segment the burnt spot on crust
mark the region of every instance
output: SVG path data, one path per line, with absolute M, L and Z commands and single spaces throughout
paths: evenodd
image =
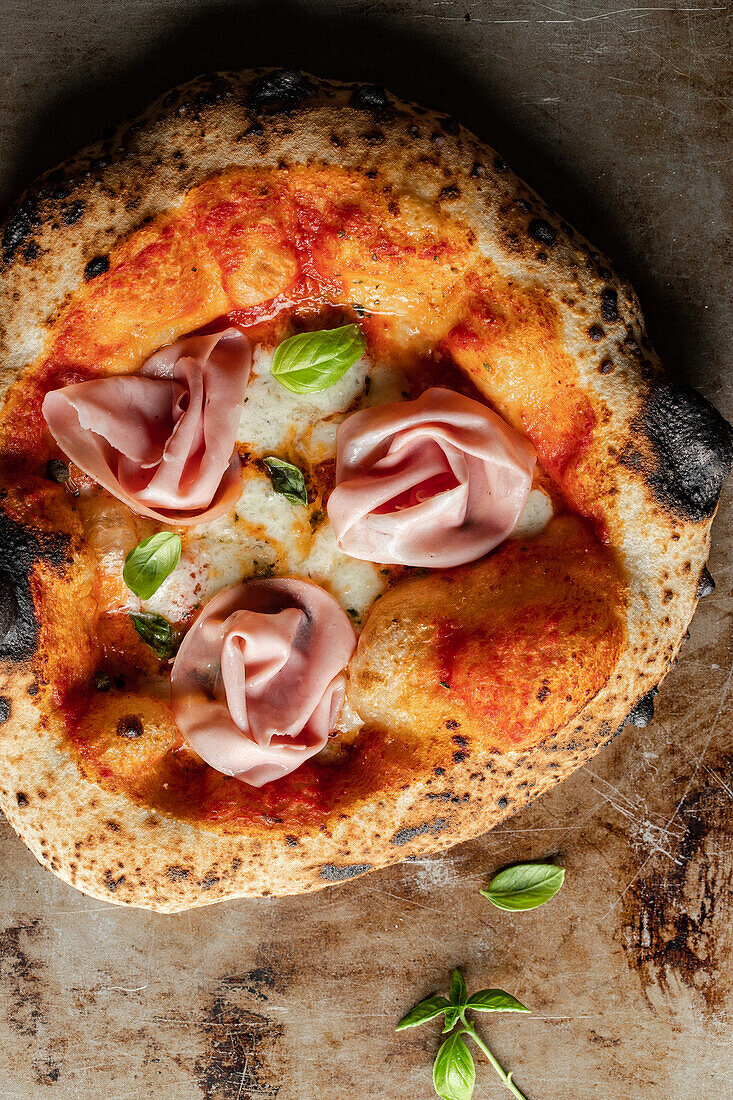
M 401 846 L 422 835 L 436 835 L 446 827 L 447 823 L 447 818 L 436 818 L 429 822 L 426 822 L 418 826 L 409 827 L 405 827 L 401 829 L 392 837 L 391 841 L 392 845 Z
M 19 808 L 26 808 L 29 804 L 29 800 L 27 796 L 24 792 L 20 791 L 16 793 L 16 798 L 17 804 Z
M 0 510 L 0 658 L 18 662 L 28 659 L 34 655 L 37 647 L 38 629 L 29 582 L 35 563 L 44 559 L 53 565 L 60 565 L 64 558 L 65 540 L 59 536 L 40 535 L 16 523 Z
M 376 85 L 364 84 L 355 89 L 351 97 L 351 106 L 358 110 L 374 112 L 379 112 L 389 108 L 389 100 L 385 89 Z
M 594 342 L 598 342 L 602 340 L 605 335 L 604 329 L 599 324 L 593 324 L 588 328 L 587 334 L 590 340 Z
M 255 113 L 273 113 L 293 111 L 315 92 L 313 84 L 305 74 L 298 70 L 281 69 L 258 78 L 252 84 L 247 95 L 247 106 Z
M 10 698 L 6 696 L 0 696 L 0 724 L 4 724 L 10 719 L 12 707 Z
M 110 267 L 108 255 L 98 255 L 89 261 L 86 265 L 84 271 L 84 280 L 89 281 L 107 272 Z
M 619 320 L 618 305 L 618 296 L 617 291 L 609 287 L 605 287 L 601 293 L 601 311 L 603 319 L 606 323 L 614 323 Z
M 172 881 L 184 881 L 190 876 L 190 870 L 179 865 L 171 865 L 166 868 L 165 874 L 167 878 Z
M 706 566 L 704 566 L 701 572 L 696 593 L 698 599 L 702 598 L 711 594 L 716 589 L 716 584 L 714 579 Z
M 227 81 L 221 73 L 213 72 L 205 74 L 202 78 L 207 85 L 195 94 L 194 101 L 195 105 L 200 108 L 204 108 L 214 106 L 219 103 L 232 93 Z
M 110 869 L 105 871 L 104 879 L 105 885 L 109 891 L 113 893 L 125 882 L 126 878 L 124 874 L 115 879 Z
M 2 254 L 5 264 L 10 264 L 18 250 L 27 244 L 34 230 L 40 226 L 41 222 L 37 200 L 29 195 L 19 203 L 6 222 L 3 233 L 2 244 Z
M 710 403 L 694 390 L 674 382 L 662 381 L 654 389 L 645 403 L 639 426 L 651 445 L 655 464 L 646 474 L 649 485 L 659 501 L 667 508 L 694 522 L 702 522 L 714 514 L 722 484 L 733 465 L 733 428 Z
M 658 691 L 656 687 L 645 693 L 632 709 L 625 720 L 624 725 L 629 724 L 639 727 L 645 727 L 651 722 L 654 716 L 654 699 Z
M 322 866 L 318 876 L 328 882 L 339 882 L 354 878 L 369 872 L 372 868 L 372 864 L 367 863 L 347 865 L 341 866 L 329 863 Z
M 556 232 L 553 226 L 544 219 L 536 218 L 530 221 L 528 228 L 528 233 L 531 238 L 542 245 L 550 248 L 554 246 L 556 242 Z
M 85 205 L 83 201 L 77 200 L 63 207 L 61 211 L 61 219 L 65 226 L 71 226 L 77 223 L 81 217 L 85 209 Z
M 135 715 L 129 714 L 121 716 L 117 723 L 116 730 L 118 736 L 131 740 L 136 739 L 142 736 L 144 732 L 143 726 L 139 717 Z
M 601 362 L 598 368 L 599 373 L 603 375 L 611 373 L 614 369 L 614 365 L 613 360 L 609 358 L 604 358 Z

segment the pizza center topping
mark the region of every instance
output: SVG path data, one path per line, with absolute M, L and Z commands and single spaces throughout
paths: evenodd
M 106 377 L 50 391 L 43 402 L 43 414 L 55 440 L 70 459 L 137 514 L 175 524 L 190 525 L 220 515 L 232 506 L 240 491 L 242 471 L 240 459 L 234 451 L 239 414 L 250 372 L 251 354 L 248 339 L 232 328 L 214 334 L 191 336 L 161 349 L 147 360 L 139 375 Z
M 221 592 L 207 604 L 185 638 L 174 663 L 171 678 L 172 705 L 177 724 L 189 745 L 216 770 L 258 787 L 290 773 L 324 747 L 336 723 L 345 695 L 345 668 L 356 646 L 356 637 L 347 616 L 331 596 L 312 583 L 287 579 L 250 580 Z
M 363 723 L 348 699 L 346 669 L 372 604 L 409 567 L 445 568 L 479 559 L 512 534 L 535 534 L 552 515 L 552 504 L 540 487 L 531 492 L 536 463 L 533 446 L 484 404 L 434 382 L 437 363 L 364 353 L 364 334 L 353 324 L 263 343 L 254 343 L 234 327 L 186 337 L 154 353 L 136 375 L 113 375 L 49 392 L 43 414 L 64 455 L 121 501 L 130 529 L 117 524 L 101 548 L 87 520 L 117 504 L 85 483 L 78 503 L 88 538 L 101 560 L 100 606 L 111 622 L 122 613 L 161 662 L 174 660 L 170 683 L 173 717 L 187 744 L 212 768 L 256 788 L 285 776 L 331 744 L 337 750 Z M 152 520 L 179 527 L 180 532 L 154 531 Z
M 357 558 L 391 564 L 438 568 L 460 565 L 482 557 L 512 533 L 528 500 L 535 463 L 535 450 L 500 417 L 478 402 L 441 387 L 426 390 L 417 400 L 386 405 L 354 413 L 339 427 L 337 447 L 336 486 L 328 501 L 328 512 L 340 549 Z

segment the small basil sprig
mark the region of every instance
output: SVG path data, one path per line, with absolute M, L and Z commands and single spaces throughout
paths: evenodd
M 366 345 L 365 336 L 357 324 L 350 324 L 338 328 L 298 334 L 283 341 L 275 351 L 272 367 L 272 375 L 286 388 L 296 393 L 311 393 L 327 389 L 338 381 L 361 357 Z
M 160 615 L 150 612 L 142 612 L 138 613 L 128 613 L 134 628 L 140 637 L 153 651 L 161 660 L 168 660 L 175 655 L 180 644 L 179 640 L 174 634 L 170 622 Z
M 500 989 L 483 989 L 469 997 L 463 974 L 457 968 L 453 973 L 448 999 L 439 995 L 432 996 L 414 1006 L 398 1024 L 397 1031 L 420 1025 L 442 1014 L 445 1019 L 443 1034 L 450 1033 L 439 1049 L 433 1066 L 433 1082 L 436 1094 L 444 1100 L 471 1100 L 475 1083 L 475 1068 L 472 1055 L 462 1037 L 466 1034 L 475 1041 L 499 1076 L 505 1086 L 517 1100 L 527 1100 L 512 1080 L 512 1074 L 505 1072 L 466 1016 L 466 1012 L 529 1012 L 527 1008 L 511 995 Z M 458 1030 L 453 1030 L 459 1024 Z
M 157 591 L 163 582 L 175 569 L 181 557 L 181 539 L 179 535 L 171 532 L 158 532 L 140 542 L 126 557 L 123 573 L 123 579 L 130 590 L 141 599 L 148 599 Z
M 298 505 L 308 505 L 307 490 L 303 473 L 298 467 L 286 461 L 273 456 L 263 458 L 263 462 L 267 469 L 274 489 L 292 503 Z
M 510 911 L 523 911 L 535 909 L 554 897 L 563 885 L 565 874 L 565 870 L 552 864 L 542 863 L 523 863 L 508 867 L 498 873 L 491 881 L 488 888 L 479 892 L 499 909 Z

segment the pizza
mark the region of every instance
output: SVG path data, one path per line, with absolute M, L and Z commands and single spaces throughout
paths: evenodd
M 116 903 L 173 911 L 237 897 L 312 891 L 483 833 L 575 770 L 626 724 L 649 721 L 657 688 L 677 655 L 698 599 L 713 587 L 705 562 L 721 484 L 733 461 L 733 432 L 704 398 L 665 376 L 647 338 L 634 292 L 613 266 L 512 174 L 504 161 L 449 117 L 398 101 L 377 87 L 326 81 L 292 71 L 260 70 L 203 77 L 169 93 L 119 133 L 42 177 L 17 204 L 4 227 L 2 308 L 0 801 L 9 821 L 41 863 L 85 893 Z

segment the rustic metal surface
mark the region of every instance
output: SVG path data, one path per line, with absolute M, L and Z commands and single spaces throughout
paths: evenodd
M 656 720 L 646 729 L 629 728 L 587 768 L 494 833 L 439 857 L 416 861 L 312 897 L 233 903 L 172 918 L 125 910 L 86 899 L 41 870 L 6 825 L 0 837 L 0 1098 L 165 1098 L 427 1100 L 437 1027 L 395 1036 L 392 1026 L 411 1001 L 441 985 L 454 965 L 463 965 L 470 985 L 503 985 L 535 1010 L 531 1017 L 483 1019 L 484 1031 L 532 1100 L 733 1098 L 733 760 L 730 525 L 733 493 L 729 487 L 717 522 L 711 568 L 719 587 L 701 606 L 681 660 L 659 695 Z M 726 3 L 624 5 L 608 0 L 444 0 L 363 0 L 221 4 L 198 0 L 1 0 L 0 199 L 7 200 L 28 180 L 170 86 L 201 70 L 268 63 L 299 65 L 323 75 L 383 82 L 402 95 L 453 112 L 495 146 L 550 202 L 627 268 L 640 293 L 653 339 L 668 365 L 732 414 L 730 297 L 731 10 Z M 513 916 L 493 910 L 476 892 L 492 870 L 511 860 L 551 855 L 568 868 L 567 887 L 546 909 Z M 476 1098 L 506 1095 L 486 1065 L 480 1067 Z

